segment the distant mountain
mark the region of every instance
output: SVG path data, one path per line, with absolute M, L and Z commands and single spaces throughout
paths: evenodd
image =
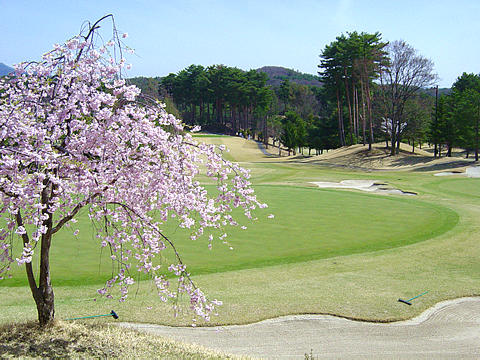
M 0 63 L 0 76 L 4 76 L 10 74 L 8 73 L 14 72 L 14 69 L 2 63 Z
M 318 86 L 322 85 L 318 76 L 310 74 L 298 72 L 298 71 L 282 67 L 276 66 L 265 66 L 256 70 L 258 72 L 263 72 L 267 74 L 269 78 L 267 81 L 267 85 L 275 86 L 279 86 L 283 81 L 287 79 L 292 82 L 303 85 Z
M 449 95 L 452 91 L 452 89 L 450 88 L 439 88 L 438 91 L 438 95 L 440 96 L 445 95 Z M 433 97 L 435 97 L 435 88 L 429 88 L 423 90 L 425 93 Z

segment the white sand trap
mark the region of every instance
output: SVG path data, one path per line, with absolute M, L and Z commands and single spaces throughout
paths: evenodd
M 435 173 L 434 176 L 451 176 L 456 175 L 465 176 L 471 178 L 480 178 L 480 167 L 475 167 L 471 166 L 473 167 L 467 167 L 465 172 L 455 171 L 451 171 Z
M 440 173 L 435 173 L 434 176 L 446 176 L 461 175 L 465 175 L 465 173 L 461 172 L 438 172 Z
M 386 194 L 411 195 L 417 195 L 416 193 L 410 192 L 406 192 L 401 190 L 388 187 L 387 184 L 376 180 L 344 180 L 340 182 L 309 182 L 316 185 L 321 188 L 329 188 L 348 189 L 352 189 L 370 192 L 374 192 Z
M 439 303 L 419 316 L 411 320 L 387 324 L 359 322 L 326 315 L 296 315 L 267 320 L 252 324 L 201 328 L 172 327 L 149 324 L 118 323 L 122 326 L 136 329 L 140 331 L 172 338 L 177 340 L 200 345 L 234 354 L 260 357 L 266 359 L 305 359 L 304 354 L 312 352 L 316 359 L 480 359 L 480 298 L 464 298 Z M 397 302 L 397 306 L 407 306 Z
M 480 176 L 480 167 L 467 167 L 466 170 L 466 175 L 471 178 L 479 178 Z

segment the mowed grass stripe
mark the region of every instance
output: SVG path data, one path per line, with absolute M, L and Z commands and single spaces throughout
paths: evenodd
M 394 196 L 381 196 L 348 191 L 323 190 L 312 188 L 256 185 L 258 197 L 269 204 L 269 208 L 257 212 L 258 220 L 252 224 L 245 217 L 242 222 L 248 229 L 230 228 L 227 246 L 216 240 L 213 251 L 208 250 L 206 239 L 190 240 L 188 231 L 170 224 L 164 228 L 165 233 L 174 241 L 191 273 L 197 275 L 291 263 L 369 252 L 404 246 L 435 237 L 453 228 L 458 223 L 458 215 L 450 209 L 413 198 L 402 198 Z M 79 218 L 80 235 L 76 239 L 72 234 L 72 230 L 65 230 L 56 236 L 52 249 L 52 280 L 54 284 L 76 286 L 103 283 L 115 270 L 109 258 L 109 253 L 105 248 L 102 253 L 85 212 Z M 26 282 L 23 268 L 14 268 L 14 278 L 3 282 L 3 286 L 25 286 Z M 170 254 L 163 261 L 168 264 L 172 259 Z M 269 213 L 275 214 L 275 219 L 266 219 Z

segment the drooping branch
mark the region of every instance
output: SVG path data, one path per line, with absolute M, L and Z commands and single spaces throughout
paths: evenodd
M 175 246 L 173 242 L 166 237 L 160 230 L 149 221 L 147 220 L 139 214 L 133 209 L 129 206 L 125 204 L 120 202 L 112 201 L 113 202 L 108 202 L 108 204 L 113 205 L 117 205 L 121 207 L 129 213 L 133 214 L 144 223 L 145 223 L 158 234 L 166 241 L 167 241 L 172 248 L 175 253 L 176 257 L 180 264 L 183 264 L 180 255 Z
M 91 26 L 90 27 L 88 32 L 87 35 L 83 36 L 84 40 L 86 41 L 94 34 L 96 30 L 100 27 L 99 24 L 100 23 L 107 18 L 110 17 L 113 19 L 113 14 L 107 14 L 98 20 Z M 81 48 L 79 51 L 77 56 L 75 62 L 78 62 L 80 59 L 84 50 L 84 48 Z

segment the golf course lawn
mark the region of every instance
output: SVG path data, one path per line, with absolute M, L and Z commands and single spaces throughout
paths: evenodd
M 257 220 L 250 225 L 245 218 L 246 230 L 234 229 L 226 245 L 217 240 L 212 251 L 208 249 L 205 239 L 189 240 L 189 231 L 173 226 L 166 226 L 164 231 L 170 239 L 174 240 L 179 251 L 193 275 L 219 272 L 312 260 L 399 247 L 428 239 L 453 228 L 458 220 L 457 214 L 447 208 L 407 198 L 376 196 L 352 192 L 342 192 L 310 188 L 271 186 L 259 186 L 255 189 L 261 199 L 269 204 L 269 211 L 275 214 L 275 219 L 268 219 L 264 210 Z M 100 247 L 93 234 L 88 217 L 83 213 L 78 224 L 84 236 L 80 239 L 72 235 L 72 230 L 59 233 L 52 248 L 52 262 L 51 269 L 54 285 L 99 284 L 107 279 L 112 270 L 109 251 Z M 12 279 L 4 280 L 3 286 L 27 286 L 23 268 L 15 268 Z M 388 215 L 383 209 L 392 209 Z
M 201 137 L 211 143 L 225 144 L 232 150 L 227 156 L 252 170 L 252 179 L 258 198 L 270 208 L 257 211 L 258 220 L 250 224 L 239 212 L 237 220 L 248 229 L 230 228 L 227 246 L 217 241 L 210 252 L 205 237 L 191 242 L 187 232 L 171 223 L 163 231 L 175 242 L 196 283 L 212 298 L 220 299 L 225 303 L 209 324 L 240 324 L 288 314 L 311 313 L 327 313 L 354 318 L 376 321 L 388 321 L 412 317 L 438 301 L 461 296 L 476 295 L 480 286 L 480 189 L 478 179 L 451 177 L 434 177 L 431 172 L 380 172 L 370 173 L 338 168 L 334 169 L 284 158 L 265 157 L 253 141 L 226 137 Z M 81 213 L 75 228 L 62 230 L 55 238 L 52 249 L 52 280 L 56 296 L 56 312 L 58 319 L 108 312 L 113 307 L 122 320 L 180 325 L 191 324 L 192 315 L 186 311 L 174 319 L 170 304 L 162 304 L 156 296 L 154 286 L 148 281 L 142 281 L 132 287 L 128 300 L 124 303 L 96 297 L 96 291 L 113 271 L 107 251 L 100 252 L 86 213 Z M 15 266 L 12 279 L 3 280 L 0 289 L 0 323 L 36 318 L 36 311 L 24 278 L 24 269 Z M 375 179 L 404 190 L 417 192 L 420 196 L 380 195 L 349 190 L 317 189 L 309 181 L 339 181 L 347 179 Z M 428 294 L 409 307 L 397 302 L 398 297 L 409 298 L 428 290 Z M 72 235 L 76 228 L 81 229 L 78 238 Z M 266 217 L 271 213 L 276 216 L 272 219 Z

